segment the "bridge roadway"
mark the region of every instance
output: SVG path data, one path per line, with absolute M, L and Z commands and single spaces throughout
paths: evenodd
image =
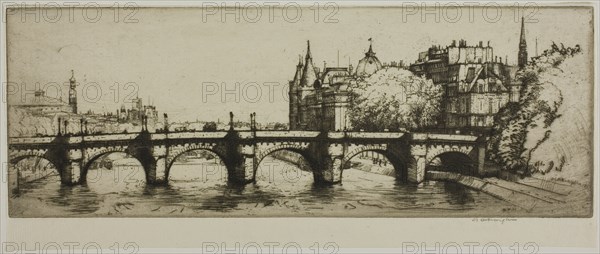
M 421 133 L 385 132 L 330 132 L 308 131 L 244 131 L 230 130 L 213 132 L 183 132 L 151 133 L 144 131 L 138 133 L 106 134 L 61 135 L 49 137 L 19 137 L 9 138 L 9 170 L 16 168 L 15 164 L 28 157 L 41 157 L 54 164 L 60 175 L 62 184 L 71 185 L 85 182 L 88 169 L 93 161 L 109 153 L 122 152 L 130 155 L 138 160 L 145 170 L 147 184 L 164 184 L 168 183 L 170 168 L 177 157 L 187 152 L 195 150 L 208 150 L 220 157 L 227 169 L 229 182 L 243 184 L 255 181 L 256 172 L 261 161 L 274 151 L 285 150 L 298 153 L 309 163 L 316 183 L 338 183 L 342 181 L 343 166 L 355 156 L 365 151 L 373 151 L 384 155 L 394 167 L 399 180 L 417 183 L 424 181 L 426 168 L 436 157 L 449 167 L 462 169 L 462 173 L 477 175 L 483 172 L 485 153 L 485 139 L 479 136 Z

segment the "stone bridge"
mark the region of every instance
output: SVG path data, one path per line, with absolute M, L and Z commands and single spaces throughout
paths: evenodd
M 368 132 L 271 131 L 243 131 L 231 130 L 213 132 L 185 132 L 151 133 L 145 131 L 130 134 L 60 135 L 53 137 L 22 137 L 9 139 L 9 171 L 20 160 L 30 157 L 41 157 L 53 163 L 60 175 L 63 184 L 72 185 L 85 182 L 88 169 L 95 160 L 106 154 L 117 152 L 126 153 L 137 159 L 143 167 L 147 184 L 167 184 L 170 170 L 177 157 L 192 150 L 208 150 L 219 156 L 227 169 L 229 182 L 245 184 L 254 181 L 258 167 L 263 159 L 275 151 L 286 150 L 300 154 L 308 163 L 313 173 L 315 183 L 341 183 L 344 165 L 357 155 L 363 152 L 371 151 L 379 153 L 386 157 L 394 166 L 397 178 L 403 181 L 418 183 L 425 180 L 426 165 L 438 164 L 452 170 L 458 170 L 465 174 L 478 175 L 483 172 L 485 153 L 485 142 L 481 136 L 391 132 L 372 133 Z

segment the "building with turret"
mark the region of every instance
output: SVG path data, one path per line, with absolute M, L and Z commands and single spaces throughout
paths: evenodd
M 443 86 L 445 91 L 442 112 L 442 117 L 438 120 L 441 128 L 453 130 L 478 131 L 487 131 L 493 126 L 495 114 L 508 103 L 518 101 L 522 84 L 517 78 L 517 71 L 527 64 L 527 51 L 525 39 L 525 27 L 522 19 L 521 30 L 521 36 L 518 54 L 518 66 L 510 66 L 506 57 L 504 58 L 496 56 L 488 41 L 486 45 L 481 41 L 475 45 L 468 45 L 465 40 L 460 40 L 457 45 L 455 40 L 448 46 L 444 47 L 433 45 L 427 51 L 419 53 L 418 60 L 408 68 L 417 75 L 423 75 L 432 80 L 436 84 Z
M 363 58 L 359 60 L 356 69 L 351 63 L 346 66 L 329 67 L 325 65 L 322 70 L 314 66 L 309 41 L 305 57 L 300 56 L 293 79 L 289 83 L 289 129 L 294 130 L 314 130 L 339 131 L 352 129 L 348 112 L 350 104 L 351 94 L 350 88 L 355 86 L 361 81 L 384 68 L 405 68 L 403 61 L 394 62 L 390 64 L 382 63 L 376 56 L 371 42 Z
M 310 48 L 310 42 L 307 42 L 307 50 L 305 58 L 300 57 L 293 80 L 290 81 L 289 99 L 290 98 L 289 118 L 291 130 L 327 130 L 332 131 L 348 129 L 351 127 L 348 118 L 347 112 L 349 104 L 349 93 L 348 89 L 352 82 L 356 82 L 356 77 L 353 73 L 353 69 L 352 65 L 345 67 L 330 67 L 324 66 L 323 71 L 314 66 Z

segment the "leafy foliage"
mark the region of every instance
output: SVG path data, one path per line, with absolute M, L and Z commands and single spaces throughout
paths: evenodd
M 563 93 L 565 89 L 574 89 L 570 86 L 579 77 L 573 72 L 564 70 L 562 65 L 568 59 L 581 54 L 581 49 L 579 45 L 565 48 L 564 45 L 559 46 L 553 43 L 552 47 L 538 57 L 533 58 L 531 62 L 517 74 L 517 78 L 523 83 L 519 102 L 508 104 L 496 114 L 494 127 L 489 145 L 490 158 L 498 163 L 506 170 L 521 171 L 525 173 L 531 173 L 539 171 L 548 171 L 556 165 L 563 165 L 565 158 L 558 159 L 563 161 L 548 161 L 549 167 L 542 168 L 537 166 L 541 160 L 548 159 L 536 158 L 536 150 L 551 138 L 552 131 L 549 129 L 560 115 L 559 111 L 564 102 Z
M 209 122 L 206 122 L 203 127 L 202 130 L 202 131 L 209 132 L 217 131 L 217 126 L 216 122 L 212 122 L 213 121 Z
M 361 80 L 351 87 L 352 96 L 349 115 L 352 126 L 355 130 L 375 131 L 408 129 L 413 130 L 436 125 L 441 112 L 442 88 L 433 84 L 431 80 L 413 75 L 410 71 L 398 68 L 384 68 L 365 79 Z

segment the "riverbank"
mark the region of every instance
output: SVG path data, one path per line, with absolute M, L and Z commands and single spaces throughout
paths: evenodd
M 458 183 L 475 190 L 491 195 L 521 208 L 527 212 L 526 214 L 518 214 L 519 218 L 529 214 L 536 217 L 592 217 L 592 191 L 588 186 L 571 183 L 563 181 L 544 179 L 533 177 L 514 178 L 506 180 L 495 177 L 484 178 L 480 178 L 448 172 L 429 171 L 425 174 L 428 180 L 453 182 Z M 517 216 L 508 210 L 506 216 Z

